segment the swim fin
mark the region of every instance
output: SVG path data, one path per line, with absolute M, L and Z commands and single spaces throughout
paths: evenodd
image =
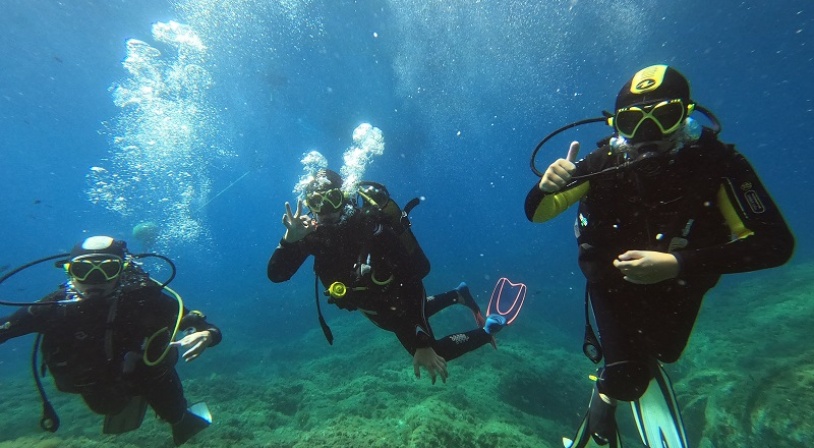
M 212 417 L 208 408 L 204 402 L 199 402 L 189 408 L 180 421 L 172 425 L 173 440 L 176 446 L 182 445 L 192 437 L 208 427 L 212 421 Z
M 599 395 L 595 387 L 588 410 L 573 439 L 562 438 L 563 448 L 591 448 L 603 446 L 610 448 L 623 448 L 622 442 L 615 419 L 615 407 L 603 402 Z M 606 441 L 599 441 L 592 436 L 591 426 L 598 427 L 605 427 L 602 431 L 613 435 Z M 603 419 L 592 425 L 591 420 L 592 414 L 595 419 Z M 596 403 L 595 400 L 601 400 Z
M 104 420 L 103 429 L 103 434 L 122 434 L 139 428 L 145 416 L 148 403 L 144 397 L 140 396 L 132 396 L 124 408 L 118 414 L 112 415 L 106 415 Z
M 648 447 L 683 448 L 689 447 L 680 411 L 671 381 L 663 367 L 659 364 L 656 370 L 656 375 L 641 398 L 631 403 L 633 413 L 643 444 Z

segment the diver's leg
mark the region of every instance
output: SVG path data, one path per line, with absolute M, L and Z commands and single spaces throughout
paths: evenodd
M 644 319 L 642 327 L 642 333 L 648 346 L 647 351 L 655 358 L 666 363 L 672 363 L 677 361 L 687 344 L 701 305 L 706 288 L 694 288 L 676 284 L 656 290 L 652 295 L 659 300 L 654 300 L 649 303 L 648 315 L 655 316 L 669 316 L 669 319 Z
M 428 318 L 434 315 L 440 311 L 454 304 L 458 303 L 458 294 L 457 290 L 453 290 L 434 295 L 427 296 L 426 301 L 426 306 L 425 311 Z
M 639 397 L 647 388 L 650 373 L 645 362 L 646 356 L 642 354 L 645 348 L 637 334 L 640 329 L 639 314 L 625 306 L 639 298 L 627 286 L 618 283 L 588 284 L 593 313 L 597 323 L 605 364 L 598 372 L 597 381 L 593 389 L 588 411 L 577 435 L 576 446 L 586 446 L 590 438 L 600 445 L 617 445 L 619 438 L 615 414 L 618 400 L 632 401 Z
M 604 366 L 599 372 L 596 386 L 599 393 L 617 400 L 632 401 L 639 398 L 647 388 L 652 377 L 651 365 L 653 356 L 648 352 L 644 322 L 648 319 L 657 319 L 663 321 L 670 316 L 652 316 L 643 307 L 642 302 L 656 300 L 656 297 L 646 297 L 640 285 L 630 285 L 620 280 L 615 282 L 588 285 L 591 298 L 591 304 L 596 322 L 604 358 Z
M 463 333 L 456 333 L 437 340 L 433 343 L 433 348 L 438 355 L 442 356 L 445 360 L 449 361 L 493 341 L 492 336 L 482 329 L 476 329 Z
M 184 396 L 182 385 L 177 373 L 174 368 L 168 368 L 163 372 L 139 383 L 141 393 L 160 418 L 171 424 L 179 422 L 183 417 L 187 407 L 187 402 Z
M 435 314 L 441 310 L 452 305 L 459 304 L 467 306 L 472 312 L 478 326 L 483 327 L 485 320 L 479 306 L 478 306 L 465 282 L 461 282 L 456 289 L 432 296 L 427 297 L 426 314 L 428 318 Z
M 617 424 L 615 418 L 615 413 L 617 406 L 617 400 L 599 392 L 594 386 L 587 416 L 588 422 L 588 432 L 595 441 L 602 445 L 609 443 L 619 438 Z
M 91 386 L 86 386 L 80 387 L 80 393 L 87 406 L 92 412 L 103 415 L 110 415 L 119 413 L 126 406 L 129 401 L 130 397 L 127 393 L 123 384 L 118 385 L 110 384 L 97 383 Z
M 196 434 L 208 427 L 211 421 L 211 416 L 208 409 L 204 403 L 199 403 L 188 409 L 181 382 L 175 369 L 170 367 L 162 373 L 147 380 L 141 384 L 144 395 L 150 405 L 160 417 L 171 425 L 174 444 L 179 447 Z M 196 410 L 197 406 L 202 410 Z

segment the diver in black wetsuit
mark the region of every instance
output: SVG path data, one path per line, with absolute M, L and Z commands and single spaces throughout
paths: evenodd
M 221 339 L 221 330 L 206 321 L 202 313 L 184 308 L 179 324 L 178 319 L 180 298 L 165 294 L 161 284 L 155 282 L 133 262 L 126 250 L 126 242 L 103 236 L 94 236 L 75 246 L 65 264 L 69 280 L 64 286 L 43 298 L 36 304 L 22 308 L 10 316 L 0 317 L 0 343 L 19 336 L 34 333 L 42 334 L 42 357 L 54 379 L 57 389 L 62 392 L 80 394 L 89 408 L 94 412 L 105 416 L 104 433 L 115 434 L 130 431 L 140 426 L 148 403 L 165 422 L 171 423 L 174 441 L 178 446 L 208 426 L 210 418 L 202 402 L 188 410 L 181 383 L 174 366 L 178 358 L 177 346 L 186 348 L 183 357 L 187 362 L 195 359 L 208 347 L 218 344 Z M 183 339 L 170 344 L 173 328 Z M 53 431 L 57 428 L 43 428 Z
M 302 200 L 298 201 L 296 212 L 292 212 L 290 204 L 286 203 L 286 213 L 282 218 L 287 231 L 271 257 L 268 266 L 268 278 L 275 283 L 287 281 L 300 267 L 309 255 L 313 255 L 316 274 L 331 297 L 328 301 L 344 309 L 359 310 L 379 327 L 394 332 L 404 347 L 413 357 L 414 373 L 420 378 L 420 367 L 427 368 L 434 384 L 437 373 L 445 383 L 447 376 L 446 362 L 493 341 L 493 335 L 507 323 L 504 317 L 496 315 L 483 318 L 480 309 L 463 283 L 455 290 L 434 296 L 426 297 L 422 279 L 429 271 L 429 263 L 414 240 L 405 245 L 405 230 L 377 208 L 355 206 L 342 191 L 342 179 L 335 171 L 319 170 L 305 191 L 305 204 L 315 216 L 302 215 Z M 436 340 L 427 319 L 438 311 L 456 303 L 465 305 L 471 309 L 479 328 L 463 333 L 455 334 Z
M 641 397 L 655 373 L 655 362 L 675 363 L 685 348 L 705 293 L 717 283 L 721 275 L 770 268 L 784 264 L 793 255 L 794 239 L 781 214 L 749 162 L 731 146 L 718 140 L 716 133 L 688 118 L 695 108 L 687 80 L 673 67 L 658 65 L 642 69 L 620 90 L 610 122 L 616 133 L 583 159 L 576 161 L 579 143 L 573 142 L 567 159 L 560 159 L 551 164 L 526 197 L 525 214 L 531 222 L 546 222 L 579 201 L 576 224 L 579 264 L 587 280 L 587 296 L 596 319 L 605 363 L 599 374 L 589 416 L 589 433 L 602 445 L 613 439 L 613 408 L 618 400 L 633 401 Z

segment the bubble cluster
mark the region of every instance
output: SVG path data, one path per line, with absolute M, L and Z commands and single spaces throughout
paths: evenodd
M 358 182 L 361 181 L 368 166 L 373 161 L 373 157 L 383 155 L 385 144 L 382 131 L 368 123 L 362 123 L 354 129 L 352 136 L 353 143 L 346 149 L 343 155 L 344 163 L 339 172 L 343 180 L 343 190 L 349 194 L 354 193 Z M 296 194 L 301 194 L 307 186 L 313 182 L 315 173 L 320 169 L 328 168 L 328 159 L 319 152 L 315 150 L 306 153 L 301 161 L 303 168 L 303 173 L 293 190 Z
M 89 187 L 87 193 L 90 201 L 127 217 L 160 223 L 159 241 L 188 241 L 197 239 L 207 231 L 198 213 L 210 192 L 209 168 L 212 159 L 229 155 L 216 143 L 217 113 L 207 100 L 207 92 L 213 82 L 206 68 L 207 49 L 199 35 L 189 26 L 171 21 L 153 24 L 152 34 L 155 41 L 168 49 L 164 52 L 144 41 L 132 38 L 126 42 L 126 56 L 122 64 L 130 76 L 110 88 L 114 103 L 122 111 L 106 126 L 110 137 L 111 155 L 108 166 L 94 166 L 87 175 Z
M 314 150 L 307 153 L 301 160 L 303 167 L 303 173 L 294 188 L 293 192 L 297 194 L 302 194 L 306 187 L 314 181 L 314 175 L 318 170 L 328 168 L 328 161 L 319 151 Z
M 368 165 L 372 162 L 374 156 L 378 156 L 383 154 L 385 145 L 382 131 L 378 128 L 374 127 L 368 123 L 361 123 L 353 132 L 353 145 L 346 149 L 343 155 L 344 164 L 341 169 L 340 173 L 343 179 L 343 189 L 346 193 L 350 193 L 354 192 L 359 181 L 361 181 Z

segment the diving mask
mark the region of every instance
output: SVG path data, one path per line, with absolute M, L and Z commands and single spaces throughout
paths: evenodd
M 658 129 L 662 136 L 670 134 L 679 129 L 685 119 L 694 109 L 694 103 L 685 104 L 683 99 L 672 99 L 644 105 L 635 105 L 619 109 L 611 119 L 611 123 L 619 135 L 627 139 L 637 139 L 635 140 L 653 139 L 661 136 L 651 135 L 656 133 L 654 127 Z M 650 128 L 650 132 L 639 132 L 647 130 L 642 128 Z M 647 136 L 636 134 L 652 134 Z
M 117 257 L 99 258 L 93 257 L 75 259 L 65 264 L 65 268 L 68 274 L 77 282 L 88 284 L 101 284 L 109 282 L 116 279 L 120 276 L 124 266 L 123 260 Z
M 333 188 L 325 191 L 315 191 L 307 195 L 305 199 L 305 204 L 313 213 L 329 213 L 340 209 L 344 202 L 344 194 L 340 188 Z M 327 201 L 329 210 L 323 210 Z

